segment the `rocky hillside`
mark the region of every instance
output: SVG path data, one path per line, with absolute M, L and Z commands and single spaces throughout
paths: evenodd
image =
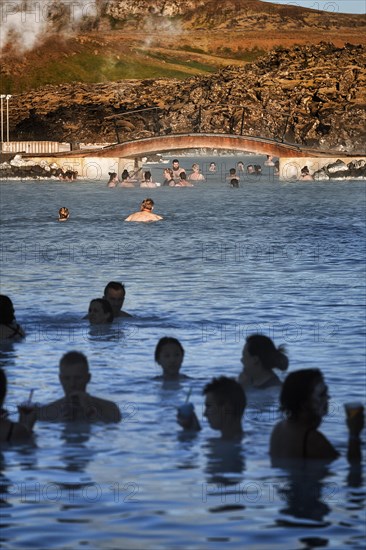
M 350 45 L 339 48 L 327 42 L 319 45 L 295 47 L 291 49 L 278 48 L 261 57 L 258 61 L 242 67 L 229 66 L 210 76 L 195 76 L 181 81 L 174 79 L 127 80 L 105 84 L 84 84 L 78 83 L 44 87 L 41 91 L 17 95 L 12 98 L 11 135 L 14 140 L 36 139 L 91 143 L 110 143 L 125 140 L 152 135 L 157 132 L 164 134 L 194 131 L 234 133 L 275 138 L 328 150 L 365 154 L 366 76 L 366 47 Z M 153 111 L 130 112 L 155 106 Z
M 61 84 L 69 82 L 108 82 L 125 79 L 175 78 L 182 79 L 199 74 L 211 74 L 226 65 L 241 66 L 258 58 L 264 53 L 278 46 L 287 48 L 297 44 L 311 45 L 326 41 L 341 47 L 347 43 L 366 44 L 366 18 L 361 15 L 346 15 L 331 10 L 337 7 L 335 2 L 319 3 L 329 11 L 303 8 L 292 4 L 279 5 L 253 0 L 149 0 L 81 0 L 75 3 L 50 2 L 40 0 L 35 4 L 43 8 L 39 24 L 28 27 L 35 17 L 25 17 L 18 25 L 18 33 L 9 25 L 3 25 L 0 42 L 3 46 L 0 73 L 2 93 L 16 93 L 41 88 L 48 84 Z M 85 6 L 78 19 L 72 15 L 81 4 Z M 10 9 L 16 3 L 9 3 Z
M 167 24 L 174 32 L 174 23 L 178 27 L 201 29 L 254 29 L 276 28 L 289 29 L 312 28 L 316 27 L 326 29 L 331 27 L 338 28 L 342 26 L 361 27 L 365 25 L 365 18 L 361 16 L 338 13 L 336 3 L 324 3 L 325 12 L 316 9 L 317 3 L 313 3 L 313 10 L 297 6 L 295 1 L 287 4 L 279 4 L 263 2 L 259 0 L 204 0 L 108 0 L 104 13 L 127 26 L 137 25 L 141 30 L 149 22 L 151 27 L 155 25 L 155 29 L 164 28 Z

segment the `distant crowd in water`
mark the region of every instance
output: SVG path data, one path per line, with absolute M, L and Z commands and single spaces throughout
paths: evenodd
M 141 168 L 131 172 L 126 169 L 121 173 L 121 180 L 116 172 L 109 172 L 109 180 L 106 187 L 127 187 L 132 188 L 136 187 L 147 188 L 153 188 L 166 186 L 173 187 L 192 187 L 197 183 L 206 181 L 206 176 L 202 173 L 198 163 L 193 163 L 189 175 L 183 167 L 181 167 L 179 159 L 173 159 L 171 167 L 167 167 L 163 169 L 162 178 L 162 182 L 153 181 L 151 171 L 147 170 L 144 173 Z M 245 167 L 244 162 L 240 161 L 236 163 L 236 167 L 230 168 L 228 173 L 224 177 L 228 185 L 232 187 L 240 187 L 240 180 L 247 178 L 262 176 L 262 167 L 258 164 L 249 164 Z M 273 167 L 273 175 L 279 176 L 279 160 L 274 161 L 272 156 L 268 155 L 263 166 Z M 209 163 L 207 174 L 213 174 L 217 173 L 217 165 L 214 161 Z

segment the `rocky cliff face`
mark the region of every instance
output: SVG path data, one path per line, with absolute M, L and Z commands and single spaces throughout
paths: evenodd
M 268 137 L 327 150 L 365 154 L 366 64 L 366 47 L 350 45 L 340 49 L 329 43 L 317 45 L 273 50 L 257 62 L 243 67 L 228 67 L 210 76 L 197 76 L 181 81 L 168 79 L 120 81 L 108 84 L 75 84 L 45 87 L 42 91 L 14 96 L 11 135 L 14 140 L 39 139 L 87 143 L 100 142 L 110 143 L 120 141 L 149 136 L 158 132 L 165 134 L 197 131 L 240 134 Z M 148 107 L 157 107 L 151 111 L 130 112 Z
M 109 0 L 104 12 L 115 19 L 132 25 L 137 21 L 140 27 L 144 27 L 144 20 L 150 18 L 150 23 L 155 17 L 158 25 L 166 23 L 160 18 L 175 18 L 175 22 L 179 21 L 185 28 L 214 28 L 251 29 L 256 28 L 260 30 L 270 26 L 275 29 L 278 25 L 284 28 L 295 28 L 300 30 L 305 27 L 317 27 L 328 28 L 343 25 L 356 27 L 365 25 L 365 17 L 343 14 L 341 18 L 336 10 L 336 4 L 330 2 L 323 5 L 314 2 L 311 9 L 305 9 L 293 2 L 283 5 L 264 2 L 257 0 L 221 0 L 220 4 L 217 0 Z M 319 4 L 320 10 L 316 9 Z

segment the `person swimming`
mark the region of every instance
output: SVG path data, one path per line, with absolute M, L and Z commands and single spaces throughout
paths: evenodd
M 67 221 L 69 218 L 69 209 L 66 207 L 61 207 L 59 210 L 59 214 L 58 221 L 61 222 Z
M 221 377 L 212 379 L 203 389 L 203 394 L 205 397 L 205 404 L 204 415 L 207 419 L 209 424 L 212 429 L 220 431 L 222 439 L 227 440 L 241 439 L 243 435 L 242 420 L 246 406 L 246 398 L 245 393 L 242 387 L 235 379 L 222 376 Z M 190 415 L 182 414 L 178 408 L 177 421 L 185 430 L 194 431 L 198 431 L 202 428 L 192 407 Z
M 96 298 L 90 301 L 88 312 L 88 317 L 90 324 L 94 325 L 99 324 L 103 324 L 112 323 L 114 318 L 112 306 L 108 300 L 103 298 Z
M 180 374 L 180 370 L 183 362 L 184 354 L 184 349 L 181 343 L 176 338 L 170 337 L 163 337 L 158 342 L 155 349 L 155 362 L 160 365 L 163 371 L 162 376 L 155 377 L 158 379 L 171 380 L 176 380 L 189 377 L 183 374 Z
M 111 188 L 116 187 L 119 182 L 117 173 L 113 172 L 109 172 L 108 174 L 109 176 L 109 180 L 107 183 L 107 187 Z
M 285 414 L 285 418 L 276 424 L 272 432 L 270 440 L 270 454 L 273 466 L 279 464 L 281 460 L 298 459 L 314 459 L 332 461 L 340 456 L 338 452 L 323 434 L 318 430 L 323 418 L 328 412 L 328 404 L 329 400 L 328 389 L 320 369 L 304 369 L 293 372 L 288 375 L 284 382 L 280 396 L 280 410 Z M 350 462 L 361 462 L 361 447 L 360 434 L 364 426 L 363 410 L 360 415 L 348 416 L 347 423 L 350 435 L 348 443 L 347 457 Z
M 18 406 L 19 418 L 18 422 L 11 421 L 8 417 L 8 411 L 3 408 L 7 391 L 7 379 L 5 371 L 0 367 L 0 442 L 3 444 L 15 444 L 32 441 L 33 427 L 36 420 L 36 409 L 32 407 L 28 403 L 28 406 L 22 405 Z
M 25 337 L 25 333 L 21 326 L 17 322 L 15 316 L 15 310 L 13 304 L 11 300 L 8 296 L 4 295 L 0 295 L 0 340 L 7 341 L 16 341 L 21 339 Z
M 37 419 L 41 421 L 54 421 L 58 422 L 67 421 L 78 422 L 82 421 L 91 422 L 99 421 L 104 422 L 119 422 L 122 417 L 119 408 L 114 402 L 91 395 L 85 390 L 91 379 L 91 375 L 87 358 L 84 354 L 77 351 L 71 351 L 62 356 L 59 365 L 59 379 L 64 392 L 64 397 L 43 406 L 36 407 Z
M 147 198 L 142 201 L 140 207 L 140 211 L 132 214 L 127 217 L 124 221 L 131 222 L 153 222 L 158 221 L 163 219 L 162 216 L 157 215 L 152 212 L 154 206 L 154 202 L 151 198 Z
M 252 387 L 259 389 L 264 389 L 275 386 L 281 386 L 281 381 L 275 373 L 274 368 L 283 371 L 287 370 L 289 363 L 284 346 L 276 347 L 270 338 L 261 334 L 254 334 L 247 337 L 245 345 L 243 349 L 241 361 L 243 365 L 243 369 L 239 376 L 239 381 L 244 388 Z

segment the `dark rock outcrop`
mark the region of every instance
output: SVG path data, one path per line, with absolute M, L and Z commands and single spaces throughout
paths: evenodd
M 366 99 L 366 46 L 348 44 L 343 48 L 338 48 L 328 42 L 319 45 L 295 47 L 291 49 L 275 49 L 255 62 L 243 67 L 228 67 L 210 76 L 197 76 L 181 81 L 170 79 L 120 81 L 107 84 L 75 84 L 44 87 L 42 90 L 13 96 L 14 114 L 11 119 L 11 135 L 14 140 L 40 139 L 40 127 L 42 139 L 64 142 L 110 143 L 161 134 L 194 132 L 239 133 L 282 140 L 328 151 L 342 151 L 354 154 L 364 154 L 366 139 L 365 119 Z M 152 106 L 154 110 L 143 110 Z
M 358 160 L 354 160 L 348 163 L 347 163 L 339 159 L 338 160 L 325 166 L 318 171 L 314 172 L 313 177 L 315 180 L 344 179 L 366 179 L 366 161 L 362 159 Z

